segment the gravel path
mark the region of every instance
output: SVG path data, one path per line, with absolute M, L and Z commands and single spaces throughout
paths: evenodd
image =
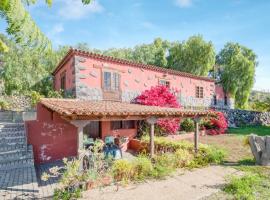
M 104 188 L 92 190 L 84 192 L 82 199 L 101 200 L 168 200 L 190 200 L 201 199 L 219 191 L 222 186 L 225 182 L 225 176 L 232 174 L 237 174 L 238 172 L 234 169 L 230 167 L 220 166 L 212 166 L 204 168 L 188 171 L 178 171 L 177 174 L 164 180 L 154 181 L 146 181 L 148 182 L 132 185 L 125 187 L 119 187 L 117 192 L 116 186 L 104 187 Z

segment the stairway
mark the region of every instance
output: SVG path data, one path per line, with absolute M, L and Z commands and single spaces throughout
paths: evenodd
M 34 167 L 33 154 L 33 150 L 31 145 L 27 145 L 27 140 L 24 125 L 23 123 L 16 123 L 0 122 L 0 170 L 6 170 L 22 168 L 27 167 Z

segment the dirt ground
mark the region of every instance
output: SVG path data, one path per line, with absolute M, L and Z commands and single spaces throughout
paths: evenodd
M 249 146 L 244 145 L 244 138 L 246 137 L 229 134 L 225 134 L 223 135 L 209 136 L 211 135 L 202 136 L 199 138 L 199 142 L 204 144 L 208 144 L 215 145 L 224 149 L 227 151 L 226 162 L 231 162 L 235 163 L 244 159 L 251 158 L 253 157 Z
M 173 176 L 169 177 L 164 180 L 150 180 L 142 183 L 136 184 L 132 184 L 125 187 L 121 187 L 111 186 L 87 191 L 83 193 L 83 200 L 89 199 L 94 200 L 138 200 L 181 200 L 197 200 L 205 198 L 207 199 L 212 193 L 217 193 L 220 189 L 225 183 L 225 177 L 232 174 L 238 174 L 237 170 L 231 167 L 221 166 L 209 166 L 209 167 L 191 170 L 192 171 L 186 171 L 180 170 Z

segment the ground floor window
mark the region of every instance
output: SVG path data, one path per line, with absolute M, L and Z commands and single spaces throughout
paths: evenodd
M 123 129 L 134 129 L 135 127 L 135 121 L 133 120 L 127 120 L 123 121 L 112 121 L 111 124 L 111 128 L 112 130 Z

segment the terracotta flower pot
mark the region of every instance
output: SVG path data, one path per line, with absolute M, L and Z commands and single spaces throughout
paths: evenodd
M 86 184 L 86 189 L 89 190 L 93 189 L 95 186 L 95 182 L 93 181 L 88 181 Z
M 104 177 L 102 179 L 102 185 L 107 186 L 111 184 L 112 182 L 112 178 L 108 176 Z

